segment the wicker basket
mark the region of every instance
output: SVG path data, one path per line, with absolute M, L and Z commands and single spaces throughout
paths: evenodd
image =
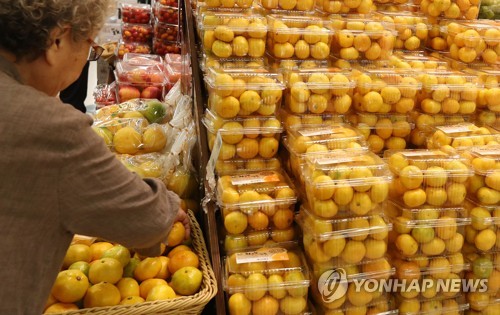
M 168 300 L 141 303 L 133 305 L 128 305 L 108 307 L 102 307 L 90 308 L 55 314 L 58 315 L 133 315 L 158 314 L 181 314 L 190 315 L 201 314 L 206 304 L 217 294 L 217 284 L 212 267 L 211 267 L 208 253 L 201 229 L 192 212 L 190 210 L 188 214 L 191 224 L 191 229 L 192 245 L 199 258 L 200 264 L 200 268 L 203 274 L 202 284 L 199 292 L 191 296 L 186 296 Z

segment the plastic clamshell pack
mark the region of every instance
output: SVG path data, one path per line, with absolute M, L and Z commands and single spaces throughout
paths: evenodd
M 165 40 L 170 41 L 179 41 L 179 26 L 176 24 L 174 25 L 160 22 L 157 18 L 155 18 L 154 29 L 154 37 L 157 39 Z
M 462 315 L 466 313 L 469 308 L 469 305 L 463 296 L 459 295 L 458 297 L 446 297 L 442 295 L 431 299 L 420 299 L 419 311 L 415 312 L 407 309 L 402 309 L 404 302 L 408 300 L 398 295 L 396 297 L 396 302 L 398 305 L 400 315 L 433 315 L 437 314 L 450 315 Z
M 285 87 L 282 81 L 282 74 L 270 72 L 263 68 L 253 69 L 232 68 L 230 69 L 219 69 L 209 68 L 205 76 L 205 82 L 208 88 L 209 97 L 208 102 L 208 107 L 223 118 L 232 118 L 238 116 L 275 116 L 276 111 L 280 108 L 283 94 Z
M 267 50 L 269 54 L 275 58 L 282 59 L 306 59 L 327 60 L 330 54 L 330 48 L 334 32 L 330 28 L 328 19 L 317 16 L 288 15 L 272 14 L 267 16 L 269 29 Z
M 223 69 L 261 69 L 266 69 L 265 64 L 265 60 L 263 57 L 259 58 L 245 57 L 236 57 L 222 58 L 215 56 L 211 54 L 206 54 L 204 52 L 200 60 L 200 67 L 204 73 L 208 72 L 208 68 Z
M 304 125 L 308 126 L 313 127 L 324 125 L 332 125 L 345 124 L 349 122 L 347 115 L 342 115 L 329 113 L 317 114 L 303 114 L 293 113 L 287 110 L 283 109 L 280 112 L 280 117 L 285 129 L 292 129 Z
M 296 224 L 292 224 L 291 226 L 285 229 L 279 229 L 271 227 L 261 230 L 250 230 L 242 234 L 234 235 L 225 233 L 224 243 L 224 249 L 226 254 L 229 255 L 241 251 L 256 250 L 270 242 L 274 247 L 277 244 L 283 245 L 289 243 L 296 243 L 296 240 L 299 234 L 299 231 Z
M 449 114 L 460 114 L 462 115 L 473 114 L 476 108 L 476 100 L 479 92 L 483 87 L 480 83 L 476 75 L 467 74 L 459 71 L 430 71 L 416 74 L 417 80 L 422 83 L 422 92 L 418 97 L 417 105 L 420 111 L 430 114 L 436 114 L 440 113 Z
M 480 203 L 480 204 L 490 206 L 500 205 L 500 188 L 497 182 L 497 179 L 500 173 L 498 166 L 500 163 L 500 146 L 498 145 L 492 146 L 474 147 L 460 153 L 467 158 L 474 171 L 474 175 L 471 179 L 470 183 L 469 194 L 472 198 Z
M 396 39 L 394 47 L 395 50 L 408 51 L 424 51 L 426 41 L 428 36 L 429 24 L 428 20 L 424 15 L 417 13 L 408 11 L 406 12 L 399 12 L 377 11 L 374 15 L 375 18 L 385 23 L 385 26 L 389 29 L 397 31 Z
M 295 155 L 299 156 L 303 154 L 320 154 L 339 149 L 358 148 L 367 147 L 362 134 L 350 125 L 338 123 L 340 124 L 303 125 L 290 126 L 286 131 L 287 133 L 287 142 L 290 152 Z
M 345 217 L 367 215 L 376 211 L 388 199 L 389 183 L 393 180 L 389 170 L 383 160 L 373 153 L 360 150 L 340 150 L 320 156 L 307 156 L 307 161 L 304 167 L 305 189 L 310 209 L 316 213 L 326 213 L 322 216 L 326 218 Z
M 497 35 L 499 26 L 488 21 L 480 20 L 482 21 L 461 21 L 450 26 L 449 24 L 445 31 L 451 44 L 450 47 L 450 58 L 467 63 L 478 61 L 484 62 L 488 64 L 496 65 L 500 64 L 500 58 L 496 52 L 500 43 L 500 39 Z
M 236 10 L 234 11 L 241 10 L 246 10 L 250 8 L 252 8 L 253 0 L 234 1 L 230 2 L 213 1 L 207 0 L 209 1 L 199 2 L 198 4 L 198 8 L 202 7 L 204 6 L 208 8 L 213 9 Z
M 279 59 L 269 55 L 266 55 L 266 62 L 272 70 L 285 73 L 307 69 L 321 68 L 325 69 L 330 67 L 330 60 L 319 60 L 308 58 L 310 59 Z M 284 81 L 288 81 L 287 79 Z
M 338 311 L 343 312 L 342 314 L 356 314 L 360 309 L 363 314 L 391 315 L 396 315 L 397 313 L 394 297 L 385 292 L 371 292 L 367 293 L 366 291 L 359 292 L 355 290 L 356 284 L 363 286 L 360 282 L 340 282 L 340 284 L 346 287 L 347 292 L 336 299 L 328 299 L 328 295 L 333 293 L 328 287 L 327 279 L 325 285 L 321 282 L 317 285 L 311 284 L 311 294 L 313 299 L 316 303 L 321 314 L 327 314 Z M 335 276 L 339 273 L 332 272 Z M 374 283 L 372 280 L 371 282 L 372 286 Z M 356 292 L 354 293 L 346 293 L 348 292 Z M 339 294 L 333 296 L 338 296 Z
M 391 59 L 391 63 L 397 68 L 406 69 L 422 70 L 439 71 L 448 71 L 448 64 L 445 60 L 434 57 L 434 56 L 418 54 L 409 54 L 405 52 L 396 51 Z
M 467 161 L 455 154 L 437 150 L 416 149 L 412 150 L 387 150 L 384 155 L 388 163 L 389 169 L 394 173 L 394 181 L 390 191 L 393 198 L 408 208 L 418 208 L 422 206 L 438 207 L 449 206 L 454 207 L 462 205 L 466 197 L 468 181 L 472 175 L 472 171 L 468 165 Z
M 387 209 L 387 213 L 390 217 L 394 228 L 390 235 L 391 243 L 395 243 L 395 248 L 402 256 L 409 257 L 413 257 L 421 255 L 428 257 L 460 252 L 464 244 L 465 226 L 471 222 L 467 215 L 465 208 L 461 207 L 450 208 L 426 207 L 422 207 L 417 209 L 405 207 L 405 205 L 398 202 L 389 201 Z
M 451 146 L 452 148 L 459 149 L 475 146 L 490 145 L 497 145 L 499 141 L 499 134 L 497 130 L 488 126 L 479 127 L 471 123 L 465 122 L 467 123 L 462 123 L 453 125 L 439 126 L 432 126 L 432 135 L 427 140 L 427 148 L 434 149 L 444 146 Z
M 384 23 L 364 18 L 345 22 L 343 18 L 337 19 L 335 17 L 332 23 L 336 29 L 334 39 L 332 45 L 332 54 L 334 57 L 346 60 L 368 60 L 372 61 L 381 60 L 387 60 L 392 54 L 394 47 L 397 32 L 388 28 Z M 337 23 L 334 21 L 341 21 Z
M 453 125 L 468 122 L 474 122 L 474 115 L 446 114 L 441 114 L 443 113 L 435 114 L 430 114 L 415 110 L 410 113 L 412 119 L 415 123 L 415 128 L 419 131 L 429 134 L 433 132 L 433 126 L 438 126 Z
M 162 4 L 160 1 L 156 1 L 153 7 L 153 11 L 154 15 L 159 21 L 163 23 L 174 24 L 178 24 L 179 22 L 179 11 L 178 7 L 174 7 Z
M 471 225 L 466 228 L 467 230 L 465 241 L 469 246 L 470 251 L 477 253 L 485 253 L 493 251 L 500 251 L 500 245 L 497 239 L 500 228 L 500 205 L 488 205 L 479 203 L 476 199 L 470 198 L 464 203 L 471 221 Z
M 153 38 L 153 51 L 155 54 L 164 55 L 168 53 L 177 53 L 177 54 L 181 53 L 181 47 L 180 43 L 176 41 L 172 41 L 164 40 L 156 38 Z
M 245 13 L 219 12 L 205 12 L 202 17 L 199 27 L 205 53 L 210 53 L 220 58 L 239 57 L 245 57 L 260 58 L 264 56 L 266 47 L 267 25 L 267 21 L 263 16 L 256 13 L 251 14 Z
M 411 131 L 414 129 L 414 124 L 411 119 L 411 116 L 407 114 L 378 114 L 358 113 L 349 115 L 349 119 L 352 125 L 361 133 L 362 133 L 371 151 L 377 154 L 383 154 L 384 149 L 404 149 L 408 147 L 410 142 Z
M 161 56 L 148 54 L 136 53 L 125 53 L 122 60 L 128 64 L 130 65 L 147 66 L 160 65 L 163 63 L 163 59 Z
M 165 55 L 164 60 L 166 64 L 175 65 L 181 65 L 182 63 L 182 54 L 168 53 L 166 54 Z
M 499 130 L 500 128 L 500 111 L 493 111 L 486 109 L 479 109 L 476 111 L 475 120 L 475 124 L 479 126 L 488 126 L 493 128 L 494 129 Z
M 250 159 L 242 159 L 220 160 L 217 161 L 215 167 L 216 173 L 220 176 L 237 173 L 245 173 L 249 171 L 274 171 L 282 169 L 282 163 L 279 158 L 274 158 L 266 159 L 262 158 Z
M 415 74 L 409 71 L 393 69 L 364 69 L 361 74 L 356 77 L 357 83 L 353 105 L 358 112 L 379 113 L 393 113 L 406 114 L 410 112 L 415 108 L 417 101 L 417 95 L 422 88 L 422 84 L 415 79 Z
M 140 24 L 122 23 L 121 33 L 122 37 L 125 42 L 133 42 L 148 43 L 152 41 L 153 35 L 153 27 L 149 24 Z
M 484 95 L 479 94 L 476 102 L 478 108 L 486 108 L 493 112 L 500 113 L 500 83 L 499 85 L 500 77 L 500 69 L 494 69 L 490 67 L 469 67 L 463 72 L 471 73 L 478 76 L 480 82 L 484 87 Z
M 351 110 L 353 90 L 356 84 L 354 80 L 348 72 L 334 68 L 321 69 L 320 67 L 313 69 L 308 69 L 290 72 L 287 76 L 287 85 L 288 89 L 285 92 L 285 108 L 292 113 L 303 114 L 321 114 L 325 113 L 340 114 L 345 114 Z
M 120 5 L 121 14 L 121 18 L 124 23 L 128 23 L 147 24 L 151 21 L 151 13 L 152 12 L 151 5 L 147 4 L 131 3 L 125 3 L 121 2 Z
M 343 0 L 342 1 L 324 0 L 316 0 L 316 8 L 320 13 L 327 14 L 370 14 L 374 9 L 373 0 L 368 0 L 360 1 L 359 4 L 355 5 L 354 6 L 347 1 Z
M 390 252 L 391 262 L 396 268 L 396 272 L 394 278 L 399 280 L 410 279 L 422 280 L 427 278 L 431 278 L 435 280 L 442 279 L 463 279 L 465 271 L 470 270 L 470 265 L 461 252 L 456 253 L 436 256 L 425 256 L 423 255 L 411 257 L 407 257 L 395 252 Z
M 124 59 L 123 58 L 126 53 L 131 53 L 150 54 L 152 50 L 151 44 L 149 43 L 129 42 L 125 42 L 121 40 L 118 44 L 115 51 L 115 55 L 120 59 Z
M 276 296 L 280 306 L 280 310 L 278 314 L 285 314 L 289 313 L 302 314 L 306 313 L 308 289 L 310 285 L 310 277 L 308 267 L 303 255 L 299 249 L 278 247 L 264 247 L 255 251 L 245 251 L 233 254 L 225 259 L 224 265 L 224 277 L 223 284 L 229 301 L 231 301 L 231 297 L 240 294 L 244 294 L 246 298 L 252 301 L 261 299 L 268 294 L 274 299 Z M 246 279 L 244 283 L 238 279 Z
M 468 160 L 473 170 L 476 175 L 487 176 L 490 172 L 494 171 L 500 167 L 500 145 L 496 145 L 492 146 L 482 146 L 472 147 L 465 150 L 460 153 L 464 158 Z
M 217 202 L 219 206 L 233 210 L 240 210 L 246 213 L 251 213 L 267 207 L 282 207 L 287 209 L 295 204 L 297 200 L 294 186 L 286 174 L 280 171 L 263 171 L 259 172 L 248 172 L 244 174 L 226 175 L 219 177 L 217 184 Z
M 161 68 L 160 67 L 161 63 L 157 63 L 155 62 L 151 65 L 138 64 L 133 60 L 126 61 L 120 61 L 116 63 L 115 70 L 117 75 L 116 79 L 123 84 L 127 82 L 140 84 L 142 83 L 146 85 L 153 84 L 162 84 L 166 82 L 166 78 Z
M 136 173 L 142 178 L 155 178 L 164 179 L 168 175 L 168 171 L 164 165 L 164 159 L 161 153 L 157 152 L 152 152 L 154 153 L 149 153 L 137 155 L 121 154 L 116 154 L 116 156 L 124 166 L 131 171 Z
M 500 252 L 492 252 L 490 253 L 470 253 L 465 255 L 466 260 L 471 266 L 470 270 L 466 271 L 468 275 L 473 277 L 476 279 L 488 279 L 493 273 L 493 275 L 500 272 Z M 498 291 L 497 287 L 498 283 L 493 283 L 490 293 L 495 293 L 493 292 Z
M 475 1 L 469 5 L 465 6 L 462 5 L 459 0 L 450 0 L 450 6 L 430 6 L 431 2 L 427 2 L 424 0 L 418 0 L 413 2 L 419 5 L 421 13 L 433 18 L 429 21 L 434 23 L 434 22 L 442 18 L 450 19 L 467 20 L 476 20 L 478 17 L 479 9 L 481 1 Z
M 305 1 L 282 2 L 269 0 L 259 0 L 255 2 L 259 7 L 265 10 L 269 13 L 284 14 L 314 14 L 315 9 L 315 5 L 317 0 Z

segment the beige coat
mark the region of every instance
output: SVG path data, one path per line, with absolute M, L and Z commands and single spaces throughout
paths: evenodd
M 91 128 L 92 119 L 71 106 L 21 83 L 13 65 L 0 57 L 0 314 L 14 315 L 19 314 L 40 315 L 42 311 L 54 280 L 60 268 L 67 248 L 74 234 L 95 236 L 134 248 L 158 248 L 160 241 L 164 240 L 170 229 L 179 207 L 179 199 L 158 180 L 152 179 L 141 180 L 137 175 L 129 172 L 115 157 Z

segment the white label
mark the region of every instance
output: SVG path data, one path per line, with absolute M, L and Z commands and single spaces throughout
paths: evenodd
M 232 184 L 238 186 L 238 185 L 251 184 L 261 183 L 278 182 L 280 181 L 278 174 L 272 171 L 265 171 L 253 174 L 248 174 L 231 176 L 231 180 Z
M 470 132 L 469 126 L 471 126 L 471 124 L 463 124 L 465 125 L 442 126 L 435 128 L 438 129 L 444 132 L 449 134 L 451 133 Z
M 264 248 L 260 250 L 251 252 L 244 252 L 236 254 L 236 263 L 239 264 L 258 262 L 284 261 L 289 260 L 289 257 L 286 249 L 278 247 L 274 248 Z
M 368 161 L 362 156 L 344 156 L 346 157 L 342 157 L 322 158 L 316 159 L 315 161 L 317 165 L 340 164 L 345 163 L 358 164 L 358 162 L 366 163 Z
M 425 156 L 446 156 L 447 154 L 441 151 L 410 151 L 406 152 L 401 152 L 402 155 L 406 157 Z
M 491 156 L 496 157 L 500 155 L 500 148 L 498 149 L 484 148 L 475 148 L 473 151 L 473 153 L 477 153 L 478 155 L 487 156 Z

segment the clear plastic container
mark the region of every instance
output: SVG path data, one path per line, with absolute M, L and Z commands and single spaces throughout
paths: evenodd
M 392 54 L 396 38 L 397 32 L 388 28 L 384 23 L 365 17 L 345 18 L 341 16 L 335 15 L 331 17 L 332 27 L 336 30 L 332 46 L 332 55 L 337 58 L 347 60 L 368 60 L 372 61 L 381 60 L 387 60 Z
M 140 24 L 122 23 L 122 27 L 121 32 L 123 40 L 127 42 L 150 43 L 153 37 L 153 27 L 149 24 Z
M 178 6 L 164 5 L 161 0 L 161 1 L 156 1 L 153 7 L 154 16 L 161 22 L 164 23 L 178 25 L 179 23 L 179 11 Z
M 484 85 L 484 89 L 481 91 L 479 91 L 476 103 L 478 108 L 484 108 L 496 113 L 500 113 L 500 87 L 499 83 L 500 77 L 500 69 L 496 69 L 492 67 L 484 66 L 471 65 L 463 71 L 465 72 L 473 74 L 478 76 L 480 84 Z
M 117 153 L 133 155 L 157 152 L 163 152 L 167 143 L 167 133 L 168 129 L 167 125 L 149 124 L 147 118 L 116 118 L 116 119 L 101 121 L 94 124 L 94 129 L 104 140 L 110 149 Z
M 320 314 L 327 314 L 339 312 L 346 312 L 344 314 L 366 314 L 393 315 L 397 314 L 395 307 L 394 298 L 389 294 L 381 291 L 369 292 L 365 289 L 357 290 L 355 282 L 350 281 L 343 283 L 346 288 L 339 292 L 344 295 L 340 295 L 338 290 L 335 291 L 328 287 L 328 280 L 320 282 L 316 286 L 313 279 L 311 286 L 311 294 L 313 299 L 320 310 Z M 329 294 L 334 294 L 330 299 Z M 321 313 L 322 310 L 326 313 Z
M 372 0 L 363 0 L 359 2 L 351 2 L 344 0 L 339 1 L 327 0 L 316 0 L 316 7 L 318 11 L 324 14 L 370 14 L 376 7 Z
M 434 126 L 433 129 L 432 135 L 427 141 L 427 147 L 433 149 L 445 146 L 450 146 L 455 149 L 460 148 L 464 148 L 473 146 L 490 145 L 498 145 L 500 139 L 497 130 L 487 126 L 483 127 L 478 127 L 471 123 L 463 123 L 459 124 L 442 126 Z
M 154 100 L 142 99 L 135 99 L 133 100 L 111 105 L 98 110 L 95 114 L 94 119 L 96 121 L 102 121 L 125 118 L 146 118 L 149 123 L 162 123 L 169 120 L 171 115 L 168 110 L 165 104 Z
M 249 313 L 259 310 L 281 315 L 296 314 L 306 314 L 308 291 L 310 284 L 309 271 L 303 255 L 298 249 L 290 249 L 279 247 L 266 247 L 259 250 L 235 253 L 225 259 L 224 266 L 224 277 L 223 284 L 229 306 L 229 314 L 239 314 L 239 310 Z
M 173 7 L 177 8 L 179 3 L 178 0 L 158 0 L 155 2 L 159 2 L 161 5 Z
M 122 60 L 127 63 L 131 65 L 145 66 L 162 65 L 163 61 L 163 59 L 161 56 L 148 54 L 130 53 L 125 53 Z
M 129 53 L 150 54 L 152 50 L 151 44 L 149 43 L 140 43 L 134 42 L 136 43 L 126 42 L 120 41 L 118 45 L 117 46 L 115 54 L 119 59 L 123 59 L 124 55 L 127 53 Z
M 500 112 L 492 111 L 485 109 L 478 109 L 475 116 L 475 124 L 479 126 L 488 126 L 498 130 L 499 128 L 500 130 Z
M 221 117 L 227 119 L 239 116 L 275 116 L 276 111 L 280 109 L 283 92 L 285 86 L 282 81 L 282 74 L 269 72 L 264 69 L 246 69 L 242 68 L 220 69 L 209 68 L 205 76 L 205 81 L 208 88 L 208 108 Z
M 399 297 L 396 298 L 399 312 L 400 315 L 435 315 L 439 314 L 448 315 L 464 315 L 469 308 L 469 305 L 462 296 L 450 298 L 442 295 L 432 299 L 418 299 L 416 300 Z M 418 309 L 418 311 L 413 311 L 413 309 Z
M 132 172 L 136 173 L 142 178 L 155 178 L 164 179 L 168 174 L 168 170 L 164 167 L 163 160 L 161 153 L 154 152 L 152 153 L 147 153 L 138 155 L 120 154 L 116 154 L 116 156 L 124 166 Z
M 465 271 L 470 269 L 470 265 L 466 260 L 463 254 L 460 252 L 453 254 L 434 256 L 425 256 L 423 255 L 411 257 L 405 257 L 398 253 L 392 252 L 390 247 L 391 261 L 397 270 L 394 275 L 394 279 L 399 281 L 404 280 L 414 280 L 421 281 L 430 278 L 434 280 L 443 279 L 464 279 Z M 448 292 L 452 296 L 456 295 L 456 292 Z M 402 297 L 411 298 L 411 296 L 404 296 Z M 395 225 L 393 229 L 397 229 Z M 444 289 L 442 293 L 446 291 Z
M 135 98 L 154 99 L 162 100 L 165 92 L 165 88 L 169 85 L 169 83 L 160 67 L 156 64 L 151 66 L 141 66 L 121 61 L 116 64 L 115 76 L 116 80 L 117 100 L 120 102 L 124 102 Z
M 466 297 L 473 311 L 481 312 L 484 314 L 494 314 L 499 313 L 492 311 L 500 309 L 500 299 L 498 295 L 499 289 L 500 263 L 500 253 L 495 252 L 491 253 L 483 253 L 479 254 L 475 253 L 466 254 L 466 258 L 472 267 L 466 273 L 466 279 L 483 280 L 487 280 L 485 284 L 486 288 L 486 292 L 482 287 L 480 292 L 467 292 Z
M 153 41 L 153 51 L 155 54 L 164 55 L 168 53 L 177 53 L 177 54 L 181 53 L 181 45 L 179 42 L 173 41 L 168 41 L 154 38 Z
M 286 81 L 288 81 L 290 73 L 297 71 L 308 69 L 321 68 L 325 69 L 330 67 L 330 60 L 302 59 L 278 59 L 271 56 L 267 55 L 266 62 L 272 70 L 283 73 Z
M 423 256 L 428 257 L 459 253 L 462 249 L 464 242 L 465 226 L 471 223 L 464 207 L 445 208 L 426 206 L 418 208 L 410 208 L 399 202 L 389 201 L 387 209 L 387 213 L 391 220 L 393 227 L 389 239 L 391 244 L 395 244 L 394 250 L 404 257 L 414 257 Z
M 261 171 L 278 170 L 282 169 L 282 163 L 279 158 L 275 158 L 267 159 L 258 158 L 256 159 L 244 159 L 236 160 L 238 159 L 228 160 L 218 160 L 215 165 L 216 173 L 220 176 L 230 174 L 240 173 L 244 173 L 250 171 Z
M 497 178 L 500 174 L 499 168 L 500 164 L 500 148 L 499 144 L 494 146 L 471 147 L 460 154 L 466 158 L 467 158 L 474 172 L 474 176 L 471 178 L 469 186 L 469 195 L 475 200 L 479 201 L 480 204 L 494 206 L 500 204 L 499 194 L 500 192 L 500 187 L 497 183 Z
M 409 148 L 411 131 L 414 129 L 414 124 L 411 119 L 411 115 L 399 114 L 379 114 L 357 113 L 359 114 L 349 115 L 351 124 L 363 135 L 371 151 L 377 154 L 383 154 L 385 149 L 396 150 L 400 150 Z
M 498 314 L 500 311 L 500 299 L 499 295 L 491 296 L 487 299 L 484 294 L 478 298 L 478 295 L 471 293 L 466 293 L 466 299 L 469 304 L 469 312 L 466 314 Z
M 217 9 L 233 10 L 237 10 L 248 9 L 252 7 L 253 1 L 253 0 L 228 1 L 213 0 L 206 0 L 203 2 L 198 2 L 201 4 L 207 7 L 207 8 L 214 9 L 219 8 Z
M 399 151 L 395 150 L 389 150 L 385 152 L 384 156 L 388 163 L 390 169 L 394 175 L 394 180 L 390 191 L 392 198 L 397 200 L 406 208 L 435 207 L 440 207 L 449 206 L 453 207 L 462 206 L 467 193 L 468 180 L 472 175 L 472 171 L 468 166 L 467 161 L 455 154 L 451 154 L 438 150 L 421 150 L 420 149 Z
M 166 54 L 164 59 L 166 64 L 175 65 L 182 65 L 182 54 L 168 53 Z
M 256 0 L 257 5 L 263 9 L 268 10 L 266 11 L 272 13 L 295 14 L 314 14 L 315 9 L 316 0 L 281 1 L 269 0 Z
M 394 46 L 394 50 L 411 51 L 409 52 L 418 51 L 423 51 L 428 37 L 429 23 L 427 19 L 424 15 L 412 12 L 399 12 L 377 11 L 374 17 L 384 22 L 386 27 L 397 32 L 396 39 Z
M 381 158 L 370 152 L 358 150 L 338 150 L 318 157 L 308 157 L 304 168 L 305 176 L 305 190 L 310 209 L 315 213 L 324 213 L 323 217 L 328 219 L 340 217 L 347 217 L 369 215 L 382 206 L 388 197 L 389 187 L 392 177 L 388 168 Z
M 310 127 L 314 127 L 322 125 L 335 125 L 348 123 L 348 119 L 347 115 L 342 115 L 326 113 L 320 114 L 298 114 L 285 110 L 280 110 L 280 116 L 286 130 L 287 129 L 292 129 L 292 128 L 305 125 Z
M 234 158 L 247 160 L 251 159 L 260 158 L 268 159 L 273 158 L 277 155 L 278 151 L 280 135 L 283 130 L 281 123 L 278 119 L 272 116 L 256 116 L 240 117 L 229 119 L 224 119 L 208 110 L 207 110 L 203 119 L 203 123 L 207 129 L 208 135 L 209 148 L 212 149 L 212 143 L 219 132 L 222 142 L 221 151 L 219 155 L 219 159 L 224 160 L 229 160 Z
M 200 67 L 204 73 L 208 71 L 208 68 L 221 69 L 267 69 L 265 65 L 265 59 L 263 58 L 239 57 L 241 58 L 234 57 L 226 58 L 220 58 L 215 56 L 211 54 L 203 54 L 200 60 Z
M 120 82 L 125 83 L 144 84 L 146 87 L 150 84 L 161 84 L 165 82 L 166 78 L 162 70 L 159 65 L 162 63 L 153 61 L 151 65 L 144 65 L 144 62 L 137 63 L 129 58 L 126 58 L 129 60 L 125 60 L 117 62 L 115 67 L 116 79 Z
M 415 54 L 411 54 L 400 52 L 395 52 L 390 60 L 392 65 L 393 65 L 397 68 L 406 69 L 420 70 L 425 71 L 429 70 L 432 71 L 442 70 L 444 71 L 448 70 L 448 63 L 444 60 L 429 55 Z
M 180 41 L 179 32 L 179 26 L 177 25 L 173 25 L 160 22 L 157 18 L 155 21 L 154 28 L 154 38 L 159 39 L 167 41 Z
M 474 121 L 474 115 L 461 115 L 431 114 L 423 113 L 416 110 L 411 113 L 412 119 L 415 123 L 415 128 L 412 132 L 410 141 L 415 147 L 420 148 L 426 148 L 427 142 L 427 137 L 431 135 L 433 131 L 433 126 L 438 126 L 453 125 L 466 122 L 470 122 Z
M 419 111 L 429 114 L 454 114 L 467 115 L 474 114 L 476 107 L 476 101 L 479 94 L 483 87 L 476 75 L 472 75 L 457 71 L 436 71 L 417 74 L 416 79 L 422 83 L 422 92 L 418 94 L 417 101 L 417 107 Z
M 296 71 L 289 73 L 287 83 L 288 88 L 285 92 L 285 108 L 292 113 L 301 114 L 321 114 L 325 113 L 342 114 L 349 112 L 351 108 L 353 91 L 356 83 L 348 72 L 333 68 L 323 69 L 308 69 Z
M 456 19 L 465 20 L 476 20 L 478 16 L 481 1 L 479 0 L 474 1 L 470 2 L 465 5 L 459 0 L 451 0 L 449 6 L 441 6 L 434 1 L 430 0 L 417 0 L 413 3 L 420 5 L 420 11 L 426 15 L 430 17 L 437 18 Z
M 282 59 L 306 59 L 327 60 L 330 54 L 330 48 L 333 36 L 333 30 L 330 29 L 330 24 L 329 20 L 318 16 L 282 15 L 273 15 L 267 15 L 269 28 L 268 41 L 267 49 L 269 54 L 275 58 Z
M 417 100 L 417 94 L 422 90 L 422 84 L 415 77 L 415 73 L 411 71 L 388 69 L 364 69 L 361 74 L 356 76 L 357 83 L 353 100 L 354 107 L 358 112 L 375 113 L 393 113 L 406 114 L 410 112 L 415 108 Z
M 500 39 L 498 35 L 498 25 L 489 22 L 473 21 L 469 22 L 461 22 L 448 25 L 448 26 L 445 32 L 449 45 L 450 57 L 454 59 L 467 63 L 478 61 L 484 62 L 488 64 L 496 65 L 500 64 L 500 59 L 497 52 L 500 44 Z
M 150 24 L 152 10 L 150 4 L 126 3 L 121 3 L 120 5 L 122 22 L 126 23 L 147 24 Z
M 299 213 L 295 219 L 302 228 L 304 249 L 306 255 L 311 262 L 324 266 L 337 267 L 359 264 L 363 261 L 369 261 L 384 258 L 387 252 L 388 242 L 388 234 L 392 227 L 383 214 L 375 214 L 350 218 L 338 219 L 324 219 L 325 213 L 313 213 L 306 208 L 303 204 Z
M 292 224 L 291 226 L 285 229 L 274 229 L 270 227 L 266 229 L 252 231 L 237 235 L 226 234 L 224 238 L 224 249 L 227 255 L 244 250 L 257 249 L 263 246 L 279 246 L 276 244 L 281 244 L 293 242 L 298 238 L 299 232 L 296 225 Z
M 250 172 L 244 173 L 238 173 L 234 175 L 225 175 L 218 178 L 217 185 L 217 203 L 221 208 L 224 219 L 224 225 L 225 229 L 228 234 L 236 235 L 241 234 L 246 231 L 257 230 L 262 230 L 270 227 L 273 229 L 282 230 L 291 227 L 293 223 L 294 211 L 294 206 L 297 200 L 295 189 L 287 175 L 279 171 L 272 171 Z
M 256 14 L 218 12 L 204 12 L 199 26 L 204 52 L 212 54 L 220 58 L 239 57 L 246 57 L 259 58 L 264 56 L 266 47 L 267 25 L 267 21 L 263 16 Z

